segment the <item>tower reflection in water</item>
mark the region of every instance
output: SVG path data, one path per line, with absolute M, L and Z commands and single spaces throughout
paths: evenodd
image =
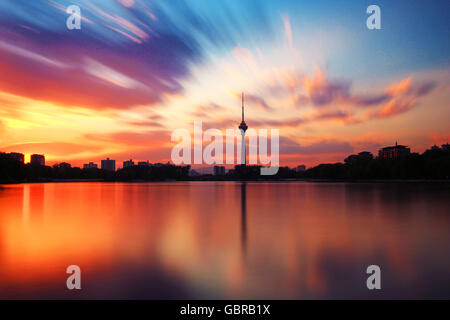
M 247 249 L 247 219 L 246 215 L 247 215 L 246 211 L 247 207 L 246 190 L 246 182 L 242 182 L 241 185 L 241 235 L 242 251 L 244 256 L 245 256 Z

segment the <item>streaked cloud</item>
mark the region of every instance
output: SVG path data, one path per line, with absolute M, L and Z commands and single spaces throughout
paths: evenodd
M 40 54 L 35 53 L 19 47 L 12 44 L 7 43 L 3 41 L 0 41 L 0 49 L 28 59 L 54 67 L 63 68 L 67 66 L 66 64 L 48 58 Z
M 289 44 L 289 45 L 292 49 L 293 45 L 293 41 L 291 25 L 289 16 L 287 14 L 283 14 L 282 17 L 284 28 L 285 35 Z
M 192 0 L 154 1 L 130 0 L 100 1 L 76 0 L 69 3 L 81 5 L 82 29 L 70 31 L 65 27 L 67 0 L 0 1 L 0 110 L 2 137 L 0 148 L 39 142 L 51 158 L 96 159 L 105 155 L 149 159 L 169 159 L 170 130 L 182 127 L 191 130 L 193 120 L 203 120 L 204 128 L 236 128 L 240 121 L 240 92 L 246 93 L 246 120 L 250 128 L 279 128 L 282 136 L 293 141 L 283 143 L 289 152 L 282 155 L 284 163 L 339 161 L 349 149 L 376 148 L 399 137 L 411 145 L 423 149 L 433 136 L 445 137 L 448 132 L 448 87 L 448 22 L 438 5 L 423 4 L 412 0 L 417 7 L 423 7 L 421 21 L 434 21 L 417 25 L 415 31 L 399 27 L 399 21 L 418 21 L 415 12 L 398 10 L 397 3 L 384 4 L 394 12 L 396 28 L 379 30 L 379 37 L 365 29 L 354 28 L 361 20 L 358 5 L 350 3 L 346 6 L 330 1 L 325 6 L 289 0 L 275 1 L 212 1 Z M 90 146 L 84 151 L 79 149 L 80 139 Z
M 123 88 L 131 89 L 134 88 L 144 87 L 144 85 L 133 79 L 127 76 L 92 59 L 86 57 L 85 61 L 84 70 L 85 72 L 105 81 L 109 82 Z
M 354 148 L 347 142 L 332 140 L 323 140 L 311 143 L 312 144 L 300 144 L 291 139 L 287 138 L 281 138 L 280 141 L 280 153 L 285 154 L 313 155 L 324 154 L 342 154 L 354 152 Z

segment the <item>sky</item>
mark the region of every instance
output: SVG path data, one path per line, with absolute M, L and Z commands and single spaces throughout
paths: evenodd
M 280 129 L 280 164 L 290 166 L 340 162 L 349 154 L 365 151 L 376 153 L 379 148 L 397 143 L 409 146 L 413 152 L 422 152 L 434 144 L 440 145 L 450 140 L 450 80 L 450 3 L 446 1 L 373 1 L 357 0 L 353 1 L 225 0 L 148 1 L 138 0 L 67 1 L 63 0 L 1 0 L 0 5 L 0 151 L 25 153 L 27 162 L 31 153 L 45 154 L 48 165 L 64 161 L 79 166 L 90 161 L 98 162 L 107 157 L 117 160 L 119 168 L 124 160 L 169 162 L 172 148 L 171 133 L 182 127 L 192 132 L 194 121 L 202 120 L 204 130 L 237 128 L 240 122 L 240 92 L 246 92 L 246 124 L 253 129 Z M 368 5 L 377 4 L 381 10 L 381 30 L 369 30 L 366 25 Z M 81 29 L 68 30 L 66 8 L 74 3 L 81 8 Z

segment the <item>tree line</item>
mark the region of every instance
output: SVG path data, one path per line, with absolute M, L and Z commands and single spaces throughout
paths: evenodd
M 437 148 L 425 151 L 423 154 L 413 153 L 394 159 L 381 159 L 370 156 L 366 152 L 347 157 L 343 163 L 329 164 L 322 164 L 312 168 L 301 174 L 304 178 L 327 179 L 426 179 L 450 179 L 450 150 L 446 149 Z
M 413 153 L 399 157 L 395 159 L 383 159 L 375 158 L 370 152 L 362 152 L 358 154 L 348 156 L 343 163 L 324 164 L 320 164 L 304 171 L 299 171 L 286 167 L 281 167 L 276 175 L 260 177 L 259 173 L 259 166 L 236 167 L 234 171 L 230 172 L 225 178 L 236 178 L 250 180 L 256 180 L 264 178 L 264 180 L 295 179 L 315 179 L 338 180 L 372 180 L 381 179 L 385 180 L 394 179 L 450 179 L 450 149 L 435 148 L 425 151 L 423 154 Z

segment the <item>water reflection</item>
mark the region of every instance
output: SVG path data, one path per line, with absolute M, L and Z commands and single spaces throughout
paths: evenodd
M 28 222 L 30 213 L 30 187 L 29 185 L 25 185 L 22 190 L 23 190 L 23 199 L 22 203 L 23 203 L 22 207 L 22 211 L 23 215 L 22 214 L 23 222 L 26 224 Z
M 247 221 L 246 212 L 247 208 L 246 189 L 246 182 L 242 182 L 241 185 L 241 231 L 242 251 L 244 256 L 245 256 L 247 248 Z
M 450 298 L 450 258 L 446 253 L 450 250 L 449 184 L 402 184 L 276 183 L 193 182 L 189 183 L 153 183 L 147 184 L 95 183 L 30 184 L 6 186 L 0 192 L 0 297 L 11 298 L 279 298 Z M 66 266 L 77 263 L 82 269 L 82 289 L 79 293 L 64 290 Z M 370 292 L 365 288 L 366 266 L 377 263 L 382 269 L 382 292 Z

